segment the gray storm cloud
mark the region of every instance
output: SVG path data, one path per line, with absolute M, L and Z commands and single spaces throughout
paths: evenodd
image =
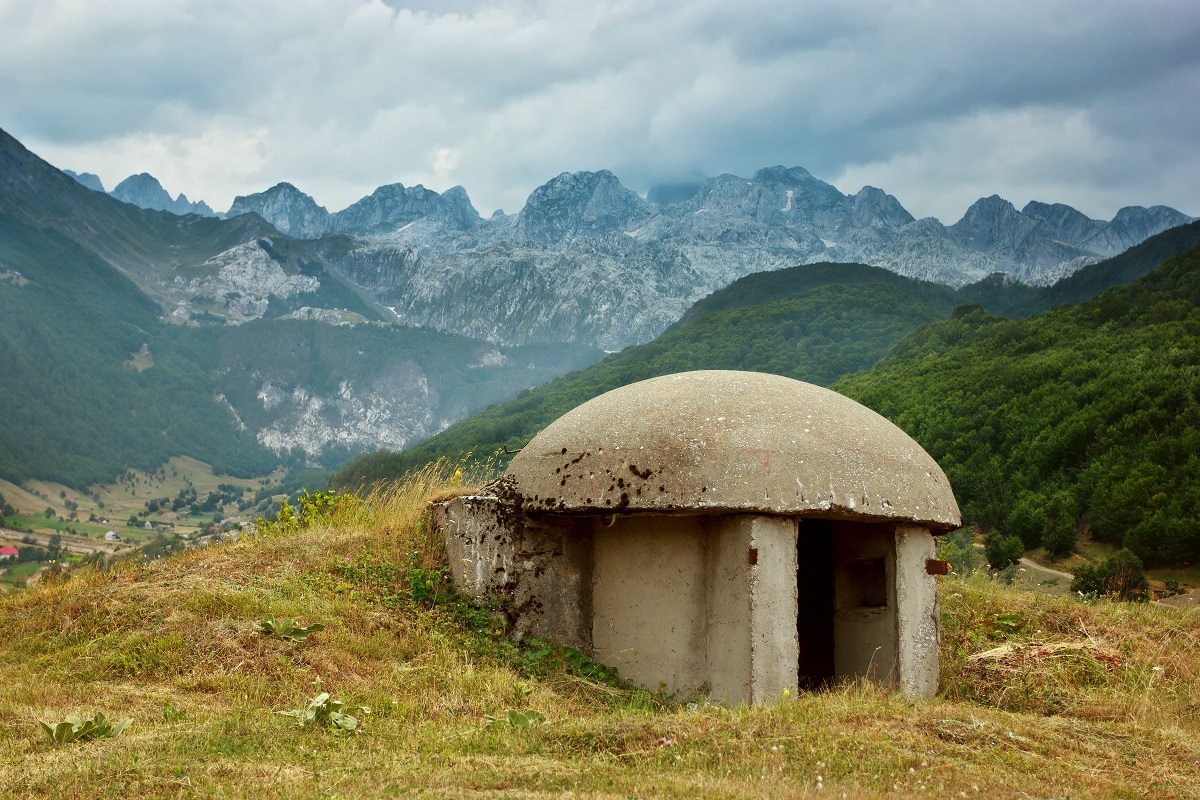
M 639 192 L 658 181 L 728 172 L 746 175 L 768 164 L 800 165 L 849 193 L 871 183 L 896 195 L 914 214 L 954 221 L 975 198 L 997 192 L 1020 205 L 1030 199 L 1066 202 L 1093 216 L 1110 217 L 1121 205 L 1162 203 L 1200 214 L 1200 160 L 1194 145 L 1200 117 L 1200 6 L 1190 2 L 891 3 L 671 2 L 422 3 L 283 0 L 243 3 L 203 0 L 0 0 L 0 125 L 59 167 L 98 172 L 109 187 L 133 172 L 150 171 L 172 190 L 226 209 L 234 197 L 289 180 L 335 211 L 389 182 L 466 187 L 481 212 L 518 209 L 533 188 L 562 171 L 608 168 Z

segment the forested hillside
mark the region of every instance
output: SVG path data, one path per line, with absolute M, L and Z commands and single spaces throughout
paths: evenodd
M 256 442 L 253 434 L 238 430 L 231 414 L 214 399 L 211 381 L 195 363 L 179 355 L 158 316 L 162 310 L 114 268 L 60 233 L 32 228 L 10 216 L 0 215 L 0 375 L 4 385 L 0 395 L 0 475 L 16 482 L 35 477 L 80 487 L 121 474 L 127 467 L 152 470 L 175 454 L 187 453 L 230 475 L 249 475 L 269 471 L 277 460 Z
M 423 438 L 452 420 L 595 358 L 596 352 L 582 347 L 498 349 L 486 343 L 428 330 L 376 324 L 337 326 L 310 319 L 261 319 L 241 325 L 178 326 L 161 320 L 162 309 L 115 268 L 62 233 L 30 226 L 9 215 L 0 215 L 0 415 L 0 476 L 15 482 L 41 478 L 80 489 L 112 479 L 129 468 L 151 471 L 175 455 L 187 455 L 207 463 L 220 473 L 245 477 L 267 473 L 279 465 L 318 461 L 332 467 L 368 447 Z
M 870 406 L 912 434 L 945 469 L 969 521 L 1019 535 L 1029 548 L 1041 543 L 1060 550 L 1071 545 L 1078 525 L 1086 525 L 1095 539 L 1124 545 L 1149 562 L 1176 562 L 1200 558 L 1200 308 L 1200 248 L 1195 248 L 1128 286 L 1114 288 L 1093 300 L 1017 322 L 989 316 L 979 308 L 961 307 L 950 320 L 928 325 L 909 336 L 871 370 L 843 379 L 832 387 Z

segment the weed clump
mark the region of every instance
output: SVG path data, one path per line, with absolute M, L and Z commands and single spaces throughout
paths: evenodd
M 1182 654 L 1200 646 L 1200 615 L 1143 604 L 1131 604 L 1100 599 L 1082 603 L 1076 596 L 1056 597 L 1010 590 L 981 579 L 942 581 L 941 697 L 949 700 L 969 702 L 1014 712 L 1116 721 L 1189 720 L 1187 726 L 1196 730 L 1195 695 L 1200 689 L 1200 666 Z
M 313 683 L 319 693 L 311 698 L 305 707 L 296 710 L 277 712 L 281 715 L 295 718 L 297 727 L 304 728 L 308 727 L 331 730 L 334 735 L 343 735 L 357 733 L 359 729 L 357 715 L 362 716 L 370 714 L 371 710 L 366 706 L 353 707 L 346 705 L 341 699 L 333 699 L 330 693 L 322 691 L 321 679 L 318 677 Z
M 268 615 L 258 622 L 258 628 L 259 632 L 285 639 L 298 643 L 305 643 L 309 634 L 324 630 L 324 625 L 320 623 L 313 623 L 307 626 L 300 626 L 297 620 L 293 619 L 284 621 L 276 620 L 274 616 Z
M 53 743 L 60 744 L 84 741 L 97 738 L 116 738 L 132 723 L 130 718 L 115 723 L 107 719 L 101 712 L 97 712 L 92 719 L 67 716 L 63 722 L 51 723 L 39 720 L 41 727 Z

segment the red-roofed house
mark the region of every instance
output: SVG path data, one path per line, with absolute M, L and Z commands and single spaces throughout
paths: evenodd
M 2 546 L 0 549 L 0 560 L 14 559 L 18 557 L 19 553 L 18 548 L 11 546 Z

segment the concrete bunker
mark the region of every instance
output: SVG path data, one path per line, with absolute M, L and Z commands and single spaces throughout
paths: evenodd
M 912 695 L 929 696 L 937 690 L 939 622 L 934 535 L 960 526 L 960 513 L 943 471 L 917 443 L 880 415 L 830 390 L 779 376 L 731 371 L 697 371 L 656 378 L 616 389 L 579 406 L 548 426 L 514 457 L 505 475 L 478 493 L 435 504 L 434 520 L 444 535 L 456 586 L 480 599 L 495 593 L 510 595 L 510 614 L 517 635 L 542 636 L 589 653 L 644 686 L 682 695 L 701 694 L 732 703 L 763 701 L 795 688 L 815 687 L 843 677 L 865 676 Z

